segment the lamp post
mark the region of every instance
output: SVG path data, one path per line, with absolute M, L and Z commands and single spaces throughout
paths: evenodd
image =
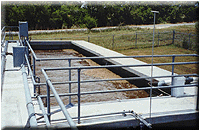
M 154 13 L 154 23 L 153 36 L 152 50 L 152 57 L 151 70 L 151 83 L 150 96 L 150 118 L 151 118 L 151 111 L 152 99 L 151 101 L 152 97 L 152 87 L 153 77 L 152 79 L 153 75 L 153 62 L 154 48 L 154 39 L 155 27 L 155 23 L 156 13 L 159 13 L 159 11 L 152 11 L 150 12 Z M 151 119 L 150 119 L 150 123 L 151 123 Z

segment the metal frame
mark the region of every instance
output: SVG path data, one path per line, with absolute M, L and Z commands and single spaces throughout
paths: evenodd
M 78 81 L 72 83 L 78 83 L 78 92 L 76 93 L 67 93 L 62 96 L 68 96 L 77 95 L 78 97 L 78 124 L 80 124 L 80 117 L 81 119 L 80 110 L 80 99 L 81 95 L 95 94 L 104 93 L 122 92 L 127 91 L 145 90 L 159 89 L 166 88 L 172 88 L 185 87 L 198 86 L 198 84 L 191 84 L 183 86 L 172 86 L 174 85 L 169 86 L 149 87 L 138 88 L 124 89 L 111 90 L 101 91 L 82 92 L 80 92 L 80 87 L 81 89 L 80 82 L 81 84 L 80 75 L 80 71 L 83 69 L 91 69 L 106 68 L 123 67 L 133 67 L 148 66 L 152 66 L 152 64 L 149 64 L 145 65 L 116 65 L 98 66 L 91 66 L 73 67 L 67 67 L 49 68 L 43 68 L 41 69 L 43 74 L 45 77 L 46 81 L 48 81 L 50 85 L 49 85 L 51 89 L 55 89 L 53 85 L 48 77 L 46 73 L 46 71 L 66 70 L 77 70 L 78 74 Z M 198 62 L 179 62 L 177 63 L 165 63 L 153 64 L 154 66 L 165 65 L 173 65 L 190 64 L 198 64 Z M 145 78 L 153 78 L 151 77 L 142 77 Z M 46 96 L 49 97 L 50 97 L 50 94 Z M 95 82 L 95 80 L 92 81 Z M 165 77 L 164 75 L 163 77 Z M 171 77 L 173 77 L 172 75 Z M 177 75 L 176 77 L 178 77 Z M 134 79 L 133 77 L 132 79 Z M 103 81 L 102 79 L 101 81 Z M 85 80 L 84 82 L 86 82 Z M 151 109 L 151 106 L 150 107 Z
M 58 102 L 61 109 L 65 115 L 66 118 L 72 127 L 75 127 L 73 121 L 68 113 L 66 109 L 67 106 L 64 105 L 60 98 L 60 97 L 65 96 L 69 96 L 67 97 L 71 98 L 71 96 L 78 96 L 78 114 L 77 119 L 78 117 L 78 122 L 80 125 L 81 119 L 79 118 L 82 118 L 80 112 L 80 103 L 81 95 L 95 94 L 104 93 L 123 92 L 126 91 L 147 90 L 155 89 L 172 88 L 185 87 L 198 86 L 198 84 L 190 84 L 183 86 L 175 86 L 171 85 L 169 86 L 149 87 L 138 88 L 126 89 L 109 90 L 101 91 L 81 92 L 80 93 L 81 83 L 92 82 L 110 81 L 121 80 L 129 80 L 144 79 L 161 78 L 166 77 L 170 77 L 173 79 L 174 77 L 187 76 L 199 76 L 196 74 L 192 74 L 178 75 L 174 76 L 174 65 L 194 64 L 198 64 L 200 62 L 175 62 L 175 57 L 182 57 L 187 56 L 198 57 L 198 55 L 196 54 L 188 54 L 168 55 L 154 55 L 153 57 L 168 57 L 172 57 L 172 62 L 170 63 L 156 63 L 152 66 L 157 66 L 171 65 L 172 67 L 172 75 L 168 76 L 143 77 L 120 78 L 114 79 L 109 79 L 89 80 L 81 81 L 80 78 L 80 73 L 82 69 L 90 69 L 107 68 L 128 67 L 136 67 L 151 66 L 153 65 L 151 64 L 135 65 L 115 65 L 95 66 L 89 66 L 75 67 L 71 67 L 71 60 L 96 59 L 107 59 L 128 58 L 140 58 L 151 57 L 153 56 L 151 55 L 139 56 L 130 56 L 110 57 L 75 57 L 69 58 L 71 57 L 65 58 L 39 58 L 37 57 L 28 40 L 25 40 L 27 45 L 29 48 L 32 54 L 33 60 L 33 72 L 29 63 L 28 65 L 34 86 L 38 86 L 45 85 L 47 86 L 47 90 L 51 89 L 53 93 L 53 94 L 48 93 L 51 91 L 47 91 L 47 95 L 40 95 L 41 98 L 46 97 L 47 97 L 47 103 L 48 115 L 49 115 L 55 114 L 50 112 L 50 97 L 56 97 L 57 102 Z M 68 63 L 69 67 L 65 67 L 45 68 L 41 69 L 44 76 L 45 76 L 46 82 L 47 83 L 37 83 L 35 80 L 36 75 L 35 72 L 35 65 L 36 61 L 49 61 L 51 60 L 68 60 L 69 64 Z M 46 71 L 55 71 L 57 70 L 69 70 L 69 81 L 65 82 L 51 82 L 46 73 Z M 78 83 L 78 92 L 76 93 L 71 93 L 71 91 L 68 92 L 70 93 L 58 94 L 56 91 L 53 85 L 58 84 L 69 84 L 70 89 L 72 83 Z M 78 81 L 71 81 L 70 75 L 71 70 L 77 70 L 78 76 Z M 69 99 L 69 104 L 71 104 L 71 99 Z M 49 116 L 48 117 L 49 121 L 51 121 Z M 27 58 L 26 56 L 26 60 L 28 60 Z
M 22 63 L 22 73 L 23 77 L 24 85 L 26 100 L 26 106 L 28 111 L 29 119 L 29 123 L 31 128 L 36 128 L 37 126 L 37 122 L 34 109 L 33 103 L 32 101 L 30 92 L 28 84 L 27 75 L 26 70 L 25 72 L 25 67 Z

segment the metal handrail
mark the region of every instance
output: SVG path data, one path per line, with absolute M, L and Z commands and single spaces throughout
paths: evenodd
M 113 68 L 122 67 L 120 68 L 129 67 L 135 67 L 152 66 L 152 65 L 153 64 L 141 64 L 137 65 L 113 65 L 95 66 L 91 66 L 71 67 L 63 67 L 45 68 L 41 68 L 42 72 L 45 77 L 46 81 L 46 83 L 38 83 L 34 82 L 34 85 L 47 85 L 47 89 L 49 87 L 53 93 L 54 94 L 50 94 L 50 91 L 48 91 L 47 95 L 40 95 L 41 98 L 45 97 L 50 100 L 50 97 L 56 97 L 56 99 L 60 106 L 62 111 L 69 123 L 72 127 L 76 127 L 71 117 L 67 111 L 65 106 L 60 98 L 62 96 L 78 96 L 78 123 L 80 123 L 80 96 L 82 95 L 95 94 L 104 93 L 123 92 L 128 91 L 147 90 L 155 89 L 174 88 L 185 87 L 198 86 L 198 84 L 189 84 L 182 86 L 175 86 L 171 85 L 167 86 L 149 87 L 136 88 L 122 89 L 112 90 L 96 91 L 84 92 L 80 92 L 80 83 L 93 82 L 109 81 L 124 80 L 145 79 L 157 78 L 172 77 L 170 78 L 185 76 L 199 76 L 196 74 L 176 75 L 163 76 L 145 77 L 139 77 L 123 78 L 107 79 L 93 80 L 89 80 L 81 81 L 80 78 L 80 71 L 83 69 L 88 69 L 109 68 Z M 33 66 L 35 66 L 35 61 L 39 61 L 60 60 L 66 60 L 70 61 L 73 60 L 94 59 L 107 59 L 128 58 L 138 58 L 151 57 L 153 55 L 136 56 L 132 56 L 102 57 L 103 56 L 97 57 L 79 57 L 59 58 L 38 58 L 35 53 L 30 44 L 28 40 L 26 40 L 26 42 L 32 54 L 34 59 Z M 46 71 L 51 71 L 53 70 L 69 70 L 69 71 L 73 70 L 77 70 L 78 72 L 78 81 L 72 81 L 70 80 L 66 82 L 51 82 L 46 73 Z M 153 66 L 159 66 L 170 65 L 174 66 L 175 65 L 194 64 L 198 64 L 200 62 L 174 62 L 174 58 L 177 57 L 182 57 L 191 56 L 198 57 L 198 55 L 196 54 L 177 54 L 172 55 L 157 55 L 153 56 L 154 57 L 171 57 L 173 58 L 172 63 L 155 63 Z M 55 89 L 53 85 L 56 84 L 70 84 L 72 83 L 78 83 L 78 92 L 76 93 L 70 93 L 58 94 Z M 48 114 L 52 114 L 50 112 L 50 102 L 49 105 L 47 100 L 47 109 Z M 31 70 L 31 74 L 34 75 L 34 71 L 32 72 Z M 30 67 L 30 65 L 27 66 Z M 34 79 L 33 76 L 32 79 Z
M 176 86 L 178 85 L 174 86 L 173 85 L 165 86 L 153 86 L 152 88 L 150 87 L 132 88 L 126 89 L 107 90 L 99 91 L 95 91 L 81 92 L 80 95 L 84 95 L 95 94 L 110 93 L 119 92 L 134 91 L 145 90 L 155 89 L 159 89 L 174 88 L 187 87 L 198 86 L 198 84 L 186 84 L 188 85 L 184 85 L 178 86 L 180 85 Z M 60 97 L 65 96 L 76 96 L 79 94 L 77 93 L 62 93 L 64 94 L 59 94 Z M 46 95 L 40 95 L 41 98 L 46 97 L 48 96 Z M 50 94 L 50 97 L 54 97 L 56 96 L 52 94 L 51 96 Z M 53 84 L 52 85 L 53 87 Z
M 8 41 L 6 41 L 5 44 L 3 52 L 2 53 L 4 54 L 1 54 L 1 92 L 3 88 L 4 75 L 5 69 L 6 60 L 6 56 L 8 45 Z
M 97 57 L 75 57 L 59 58 L 37 58 L 36 56 L 36 61 L 41 61 L 56 60 L 76 60 L 91 59 L 110 59 L 125 58 L 148 58 L 153 56 L 149 55 L 142 55 L 140 56 L 115 56 L 105 57 L 101 56 Z M 196 54 L 175 54 L 171 55 L 155 55 L 152 57 L 180 57 L 193 56 L 198 57 L 198 55 Z
M 136 80 L 143 79 L 160 78 L 175 77 L 185 77 L 194 76 L 199 77 L 199 75 L 197 74 L 183 74 L 181 75 L 175 75 L 171 76 L 173 75 L 162 76 L 146 77 L 135 77 L 121 78 L 105 79 L 88 80 L 83 80 L 79 82 L 82 83 L 98 82 L 109 81 L 113 81 L 128 80 Z M 65 82 L 52 82 L 53 85 L 66 84 L 71 84 L 78 83 L 78 81 L 67 81 Z M 35 85 L 46 85 L 46 83 L 35 83 Z
M 77 95 L 78 97 L 78 123 L 80 123 L 80 96 L 83 95 L 94 94 L 105 93 L 122 92 L 129 91 L 146 90 L 159 89 L 168 88 L 172 88 L 185 87 L 198 86 L 198 84 L 194 84 L 182 85 L 179 86 L 175 85 L 165 86 L 149 87 L 138 88 L 124 89 L 111 90 L 101 91 L 96 91 L 84 92 L 80 92 L 80 82 L 81 84 L 80 77 L 80 73 L 81 69 L 85 69 L 87 67 L 68 67 L 70 68 L 65 68 L 66 70 L 71 68 L 79 70 L 78 71 L 78 92 L 76 93 L 66 93 L 62 96 L 70 96 Z M 45 71 L 47 70 L 43 68 L 42 67 L 42 72 L 45 77 L 45 78 L 52 90 L 53 92 L 53 90 L 57 93 L 55 89 L 55 88 L 48 77 L 48 76 Z M 52 96 L 49 94 L 45 97 L 49 98 Z M 55 98 L 56 97 L 60 98 L 58 97 L 60 96 L 56 94 Z M 58 68 L 61 69 L 63 70 L 63 68 Z M 92 68 L 87 68 L 90 69 L 94 69 Z M 97 68 L 97 66 L 94 67 Z M 99 66 L 100 68 L 102 67 L 100 66 Z M 52 68 L 51 68 L 52 70 L 54 69 Z M 173 77 L 173 76 L 174 75 L 170 76 Z M 56 69 L 58 69 L 57 67 Z
M 43 114 L 47 128 L 51 127 L 51 126 L 50 122 L 48 118 L 48 113 L 47 115 L 42 101 L 42 100 L 40 96 L 37 96 L 37 99 L 38 101 Z
M 9 34 L 9 41 L 10 39 L 10 35 L 13 33 L 11 33 L 12 28 L 19 28 L 19 26 L 5 26 L 1 29 L 1 33 L 3 36 L 1 42 L 1 46 L 3 42 L 4 43 L 6 35 Z M 11 28 L 11 30 L 8 31 L 10 32 L 6 32 L 6 28 Z M 17 32 L 17 34 L 18 34 L 18 33 Z M 13 39 L 13 38 L 12 37 L 12 39 Z
M 90 69 L 105 68 L 112 68 L 127 67 L 141 67 L 148 66 L 152 66 L 152 65 L 152 64 L 140 64 L 138 65 L 112 65 L 96 66 L 88 66 L 72 67 L 62 67 L 46 68 L 42 68 L 46 71 L 57 70 L 69 70 L 84 69 Z M 153 65 L 154 66 L 162 66 L 167 65 L 165 66 L 170 65 L 179 65 L 194 64 L 199 64 L 198 60 L 197 62 L 181 62 L 165 63 L 157 63 L 153 64 Z
M 31 98 L 31 96 L 28 84 L 27 78 L 27 74 L 25 70 L 25 67 L 22 63 L 22 73 L 23 77 L 24 85 L 26 100 L 26 106 L 28 111 L 29 117 L 30 122 L 29 120 L 30 126 L 32 128 L 36 128 L 37 126 L 37 122 L 36 118 L 33 104 Z
M 71 127 L 73 128 L 71 129 L 77 129 L 75 122 L 74 122 L 66 109 L 66 108 L 59 96 L 52 84 L 50 80 L 46 74 L 45 77 L 47 84 L 51 89 L 51 90 L 53 93 L 62 111 L 68 122 L 70 126 Z M 48 113 L 50 113 L 49 111 Z

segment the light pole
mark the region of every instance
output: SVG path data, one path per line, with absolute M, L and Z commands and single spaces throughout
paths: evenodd
M 154 48 L 154 39 L 155 27 L 155 23 L 156 13 L 159 13 L 159 11 L 152 11 L 150 12 L 154 13 L 154 23 L 153 36 L 152 50 L 152 57 L 151 70 L 151 83 L 150 96 L 150 118 L 151 118 L 151 112 L 152 98 L 152 87 L 153 77 L 152 79 L 153 75 L 153 62 Z M 151 123 L 151 119 L 150 119 L 150 123 Z

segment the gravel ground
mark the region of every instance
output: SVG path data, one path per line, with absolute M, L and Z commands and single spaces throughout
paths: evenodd
M 101 94 L 83 95 L 81 97 L 81 102 L 97 102 L 102 101 L 117 100 L 135 98 L 141 98 L 146 97 L 149 95 L 144 91 L 128 91 L 130 92 L 108 93 Z M 138 88 L 131 84 L 127 81 L 123 80 L 123 81 L 96 82 L 90 83 L 81 83 L 81 92 L 95 91 L 110 90 L 120 89 L 127 88 Z M 112 78 L 121 78 L 121 77 L 106 69 L 91 69 L 89 70 L 82 70 L 81 73 L 81 80 L 107 79 Z M 85 57 L 83 56 L 77 52 L 71 49 L 65 49 L 63 50 L 55 50 L 35 51 L 37 57 L 42 58 L 56 58 L 61 57 L 59 58 L 74 57 Z M 52 61 L 46 61 L 36 62 L 36 75 L 40 77 L 41 78 L 41 82 L 45 82 L 45 80 L 42 73 L 40 69 L 43 67 L 68 67 L 68 61 L 64 60 L 54 61 L 56 60 Z M 59 82 L 68 81 L 69 76 L 69 72 L 67 70 L 63 71 L 48 71 L 47 73 L 52 82 Z M 72 66 L 99 66 L 99 65 L 91 60 L 72 60 Z M 66 85 L 54 85 L 55 88 L 58 93 L 68 93 L 69 84 L 64 84 Z M 72 70 L 71 73 L 71 77 L 72 81 L 77 81 L 77 70 Z M 71 84 L 71 92 L 75 94 L 78 90 L 77 89 L 77 83 L 73 84 Z M 44 87 L 41 87 L 41 94 L 46 94 L 46 86 L 42 86 Z M 57 106 L 57 102 L 56 102 L 55 98 L 51 98 L 51 104 Z M 77 96 L 72 96 L 72 103 L 77 103 Z M 68 104 L 68 97 L 62 97 L 64 104 Z

